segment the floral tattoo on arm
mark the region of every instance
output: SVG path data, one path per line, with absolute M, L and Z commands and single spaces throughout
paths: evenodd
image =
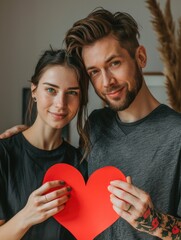
M 166 239 L 181 240 L 181 220 L 169 215 L 165 215 L 160 213 L 155 210 L 148 207 L 148 208 L 142 217 L 138 217 L 140 218 L 136 219 L 137 225 L 136 229 L 152 234 L 153 236 L 155 231 L 159 230 L 159 234 L 161 239 Z

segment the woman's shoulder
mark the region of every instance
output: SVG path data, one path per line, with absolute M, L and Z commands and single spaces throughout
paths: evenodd
M 74 146 L 69 142 L 65 140 L 63 141 L 63 145 L 66 149 L 70 149 L 69 150 L 74 152 L 75 153 L 76 153 L 80 150 Z
M 12 136 L 5 139 L 0 139 L 0 158 L 2 159 L 7 158 L 7 156 L 11 154 L 11 155 L 16 152 L 19 150 L 17 149 L 21 149 L 23 144 L 22 133 L 18 133 L 18 134 Z
M 17 148 L 18 146 L 22 146 L 22 140 L 23 142 L 22 133 L 18 133 L 10 137 L 4 139 L 0 139 L 0 149 L 5 148 Z
M 65 154 L 68 156 L 70 157 L 68 158 L 76 159 L 80 159 L 82 158 L 82 154 L 79 148 L 74 146 L 70 143 L 64 140 L 63 145 Z

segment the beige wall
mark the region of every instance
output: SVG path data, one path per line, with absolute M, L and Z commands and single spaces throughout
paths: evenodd
M 162 71 L 162 66 L 157 49 L 157 41 L 150 22 L 151 17 L 144 0 L 87 0 L 0 0 L 0 83 L 0 132 L 16 124 L 21 124 L 22 106 L 22 88 L 29 86 L 28 81 L 33 73 L 34 67 L 42 51 L 48 48 L 50 44 L 55 48 L 61 48 L 65 32 L 72 26 L 73 22 L 85 16 L 96 7 L 101 6 L 112 11 L 117 11 L 117 10 L 129 12 L 138 22 L 141 27 L 141 42 L 147 48 L 148 58 L 148 65 L 145 71 Z M 91 88 L 90 97 L 89 111 L 97 107 L 101 107 L 101 103 L 96 96 Z M 180 14 L 181 4 L 181 0 L 172 0 L 172 11 L 176 19 Z M 77 135 L 74 129 L 75 121 L 71 125 L 71 139 L 73 144 L 77 145 Z M 159 1 L 163 4 L 167 1 Z

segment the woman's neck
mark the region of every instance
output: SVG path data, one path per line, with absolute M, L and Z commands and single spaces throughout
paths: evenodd
M 36 121 L 35 122 L 35 123 L 29 128 L 23 132 L 24 137 L 26 138 L 28 142 L 29 142 L 34 146 L 40 149 L 45 150 L 52 150 L 57 148 L 61 145 L 63 141 L 61 135 L 61 129 L 51 129 L 48 127 L 37 126 Z

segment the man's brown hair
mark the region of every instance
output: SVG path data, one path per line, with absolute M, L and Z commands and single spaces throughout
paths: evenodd
M 121 12 L 112 13 L 109 11 L 102 8 L 98 8 L 91 12 L 87 17 L 76 22 L 72 26 L 67 33 L 65 38 L 65 42 L 68 52 L 75 53 L 81 58 L 82 47 L 86 45 L 90 45 L 96 41 L 105 37 L 111 35 L 116 38 L 119 42 L 121 47 L 125 48 L 129 53 L 132 58 L 134 58 L 136 49 L 139 46 L 138 39 L 140 35 L 138 29 L 138 25 L 132 16 L 127 13 Z

